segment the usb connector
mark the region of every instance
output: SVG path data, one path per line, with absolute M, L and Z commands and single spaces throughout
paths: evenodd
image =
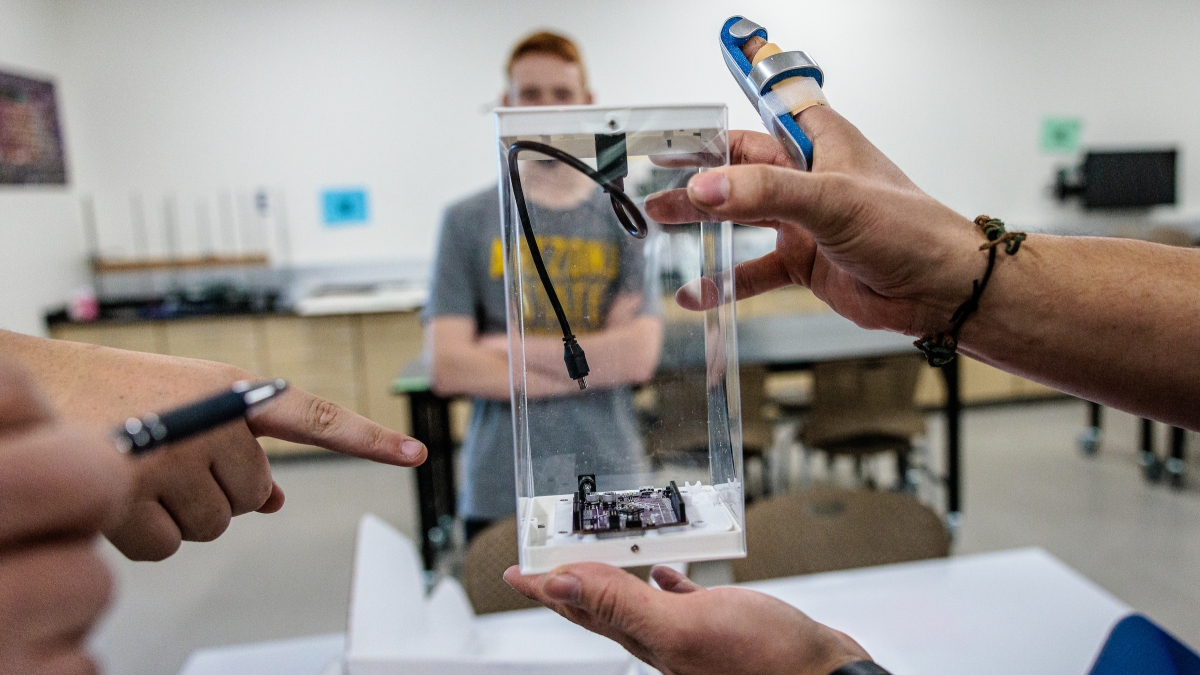
M 564 360 L 570 377 L 578 383 L 580 391 L 586 389 L 587 385 L 585 378 L 590 372 L 585 353 L 573 334 L 564 338 Z

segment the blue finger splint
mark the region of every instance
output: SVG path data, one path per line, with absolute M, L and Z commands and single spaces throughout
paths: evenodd
M 790 112 L 770 105 L 765 98 L 776 84 L 791 77 L 812 77 L 823 88 L 823 73 L 820 67 L 803 51 L 782 52 L 768 57 L 753 66 L 740 49 L 755 35 L 767 40 L 767 32 L 765 28 L 741 16 L 733 16 L 726 21 L 721 30 L 721 49 L 726 64 L 751 103 L 758 109 L 769 132 L 782 143 L 797 166 L 803 170 L 811 170 L 814 145 L 794 120 Z

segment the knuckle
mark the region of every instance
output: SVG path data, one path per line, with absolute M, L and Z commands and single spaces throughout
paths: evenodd
M 181 547 L 183 539 L 182 535 L 177 532 L 150 540 L 125 542 L 123 546 L 118 546 L 119 550 L 131 560 L 142 562 L 157 562 L 167 559 L 176 553 Z
M 374 452 L 383 453 L 388 450 L 388 440 L 390 435 L 389 431 L 381 426 L 374 425 L 367 429 L 366 446 Z
M 185 537 L 188 541 L 205 542 L 210 542 L 218 538 L 227 530 L 232 518 L 231 514 L 228 509 L 221 509 L 215 506 L 211 510 L 190 527 Z
M 234 517 L 259 509 L 271 495 L 274 483 L 268 461 L 264 454 L 261 461 L 253 465 L 244 467 L 241 476 L 226 488 L 229 505 L 229 516 Z
M 253 510 L 262 506 L 269 498 L 273 490 L 274 482 L 269 470 L 262 474 L 261 479 L 258 484 L 257 494 L 254 500 L 253 508 L 248 510 Z
M 306 425 L 318 435 L 324 435 L 334 428 L 340 421 L 342 414 L 342 410 L 340 406 L 324 399 L 314 398 L 310 403 L 305 416 Z
M 594 614 L 607 624 L 616 624 L 623 618 L 620 611 L 621 603 L 620 595 L 612 584 L 605 584 L 598 591 L 592 604 Z
M 134 515 L 123 522 L 105 531 L 105 536 L 124 556 L 133 561 L 146 562 L 157 562 L 172 556 L 181 546 L 183 538 L 179 527 L 161 505 L 156 503 L 152 506 L 142 505 L 134 509 Z

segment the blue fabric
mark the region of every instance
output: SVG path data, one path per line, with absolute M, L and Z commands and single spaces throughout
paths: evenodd
M 1114 625 L 1091 670 L 1089 675 L 1200 675 L 1200 657 L 1188 647 L 1144 616 L 1134 613 Z
M 809 170 L 811 171 L 813 163 L 813 146 L 811 141 L 802 131 L 790 113 L 786 113 L 779 116 L 778 119 L 785 129 L 793 136 L 805 158 Z

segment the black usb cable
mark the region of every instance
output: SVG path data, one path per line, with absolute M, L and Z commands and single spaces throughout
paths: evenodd
M 508 147 L 508 163 L 512 188 L 522 229 L 540 280 L 562 329 L 564 345 L 564 359 L 569 376 L 578 383 L 580 390 L 587 389 L 586 378 L 590 371 L 584 352 L 573 333 L 543 261 L 538 243 L 532 229 L 530 216 L 523 192 L 518 166 L 518 155 L 523 151 L 533 151 L 562 162 L 591 178 L 608 194 L 616 215 L 626 232 L 636 238 L 646 238 L 648 231 L 646 222 L 634 203 L 624 192 L 623 179 L 628 173 L 624 134 L 596 135 L 598 171 L 593 169 L 576 157 L 547 144 L 531 141 L 517 141 Z

